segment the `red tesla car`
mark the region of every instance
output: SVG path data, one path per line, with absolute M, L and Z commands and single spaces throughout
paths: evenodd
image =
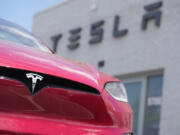
M 101 72 L 86 63 L 71 61 L 56 55 L 46 46 L 42 42 L 37 39 L 30 33 L 18 25 L 14 24 L 0 18 L 0 134 L 3 135 L 133 135 L 133 113 L 128 101 L 126 91 L 122 83 L 117 79 Z

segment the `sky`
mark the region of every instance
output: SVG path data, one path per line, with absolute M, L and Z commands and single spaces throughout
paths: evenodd
M 29 31 L 33 31 L 32 30 L 33 17 L 37 12 L 49 7 L 50 6 L 54 5 L 61 2 L 63 0 L 2 0 L 0 6 L 0 18 L 2 18 L 10 21 L 20 25 L 29 30 Z

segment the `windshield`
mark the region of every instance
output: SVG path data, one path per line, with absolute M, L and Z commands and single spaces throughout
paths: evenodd
M 37 39 L 29 32 L 23 28 L 18 25 L 12 23 L 8 21 L 1 19 L 0 20 L 0 40 L 5 40 L 14 42 L 19 43 L 22 45 L 23 45 L 35 48 L 40 50 L 43 51 L 51 53 L 51 52 L 45 45 L 44 46 L 42 42 Z

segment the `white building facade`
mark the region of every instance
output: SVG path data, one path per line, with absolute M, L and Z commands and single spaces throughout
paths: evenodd
M 33 31 L 39 38 L 50 46 L 58 54 L 71 59 L 88 62 L 96 67 L 101 71 L 117 77 L 124 82 L 128 93 L 129 101 L 134 111 L 135 121 L 135 135 L 180 135 L 180 49 L 180 0 L 150 0 L 146 1 L 142 0 L 66 0 L 56 5 L 37 13 L 34 18 L 33 27 Z

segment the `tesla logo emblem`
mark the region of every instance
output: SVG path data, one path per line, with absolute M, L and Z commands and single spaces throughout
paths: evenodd
M 36 84 L 38 80 L 41 81 L 43 80 L 43 77 L 37 74 L 33 73 L 27 73 L 26 76 L 29 80 L 31 77 L 32 81 L 32 93 L 34 93 L 34 91 Z

